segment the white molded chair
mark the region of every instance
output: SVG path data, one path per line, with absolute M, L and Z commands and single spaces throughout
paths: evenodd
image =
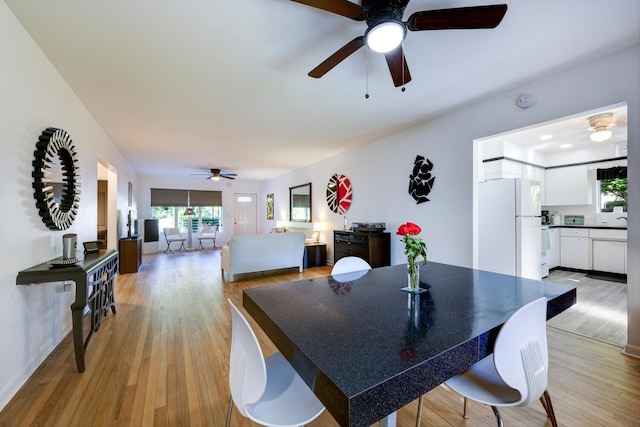
M 547 388 L 548 374 L 548 356 L 546 326 L 546 316 L 547 300 L 543 297 L 529 303 L 518 310 L 505 322 L 496 339 L 493 354 L 481 360 L 465 371 L 445 382 L 449 387 L 464 397 L 464 418 L 468 418 L 467 411 L 467 398 L 491 406 L 495 414 L 498 426 L 503 427 L 503 422 L 498 407 L 515 406 L 524 406 L 539 398 L 554 427 L 557 423 Z
M 274 353 L 265 360 L 257 339 L 247 320 L 229 298 L 232 317 L 232 334 L 230 360 L 229 381 L 231 393 L 226 423 L 229 427 L 234 403 L 243 416 L 264 426 L 300 426 L 310 422 L 319 416 L 325 408 L 280 352 Z
M 212 248 L 214 249 L 216 248 L 216 244 L 217 226 L 203 226 L 201 231 L 198 237 L 199 241 L 199 245 L 200 249 L 204 249 L 202 242 L 204 240 L 212 240 Z
M 361 258 L 353 256 L 347 256 L 349 257 L 344 257 L 335 262 L 330 275 L 334 275 L 359 271 L 371 270 L 371 266 L 367 262 Z

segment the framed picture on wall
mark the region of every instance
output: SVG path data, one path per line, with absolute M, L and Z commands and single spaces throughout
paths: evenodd
M 266 208 L 267 214 L 267 219 L 269 220 L 273 220 L 274 218 L 274 194 L 272 193 L 267 195 L 267 210 Z

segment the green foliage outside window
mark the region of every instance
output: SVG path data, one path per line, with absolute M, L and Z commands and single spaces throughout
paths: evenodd
M 161 230 L 166 227 L 178 227 L 181 232 L 188 232 L 188 216 L 183 215 L 187 207 L 168 207 L 152 206 L 152 219 L 159 219 L 159 229 Z M 197 233 L 201 226 L 217 226 L 221 229 L 222 207 L 194 207 L 196 215 L 192 216 L 192 232 Z
M 623 206 L 623 212 L 627 212 L 627 178 L 616 178 L 614 179 L 600 181 L 600 186 L 601 198 L 603 201 L 601 204 L 601 212 L 613 212 L 613 208 L 617 206 Z

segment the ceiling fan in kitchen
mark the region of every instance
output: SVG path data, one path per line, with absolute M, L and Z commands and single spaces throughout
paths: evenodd
M 237 176 L 237 174 L 233 173 L 228 173 L 222 172 L 222 170 L 218 168 L 210 168 L 209 173 L 197 174 L 190 174 L 193 175 L 205 175 L 209 176 L 205 179 L 208 179 L 216 181 L 220 180 L 220 178 L 224 178 L 234 180 Z
M 357 21 L 366 21 L 367 27 L 363 35 L 358 36 L 351 40 L 308 73 L 309 77 L 320 78 L 352 54 L 365 45 L 375 52 L 384 53 L 395 87 L 401 86 L 412 80 L 401 44 L 409 31 L 494 28 L 502 21 L 507 9 L 506 4 L 453 8 L 415 12 L 406 21 L 402 20 L 404 12 L 410 0 L 362 0 L 361 5 L 345 0 L 291 0 L 300 3 Z

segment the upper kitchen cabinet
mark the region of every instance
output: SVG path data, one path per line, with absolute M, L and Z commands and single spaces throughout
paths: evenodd
M 509 178 L 522 178 L 522 163 L 507 159 L 492 159 L 492 160 L 483 162 L 484 175 L 482 180 L 502 179 Z
M 578 165 L 574 166 L 560 167 L 546 169 L 545 176 L 545 205 L 550 206 L 577 205 L 591 205 L 593 202 L 593 194 L 590 181 L 588 175 L 588 169 L 587 165 Z

